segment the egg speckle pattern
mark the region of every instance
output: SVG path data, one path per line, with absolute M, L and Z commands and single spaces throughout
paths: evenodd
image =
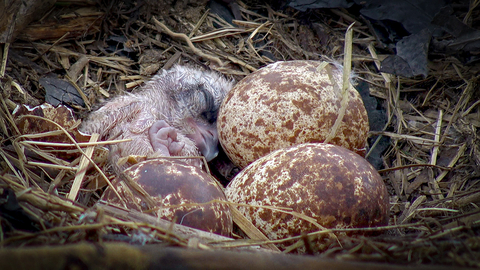
M 260 206 L 289 207 L 294 211 L 314 218 L 320 225 L 330 228 L 365 227 L 380 225 L 386 225 L 388 221 L 389 201 L 387 190 L 382 179 L 376 170 L 362 157 L 342 147 L 321 143 L 308 143 L 295 146 L 290 148 L 277 150 L 255 161 L 238 174 L 227 187 L 225 192 L 228 200 L 237 203 Z M 309 222 L 287 214 L 276 211 L 270 209 L 238 206 L 239 210 L 270 239 L 279 239 L 319 230 L 316 226 Z
M 342 70 L 339 66 L 318 61 L 298 61 L 277 62 L 269 65 L 245 77 L 228 93 L 221 106 L 217 123 L 219 140 L 226 153 L 234 163 L 242 168 L 259 158 L 275 150 L 306 142 L 323 142 L 329 133 L 337 118 L 341 105 Z M 363 153 L 369 128 L 367 114 L 359 93 L 351 86 L 348 90 L 349 100 L 346 113 L 336 135 L 330 143 L 342 146 L 358 153 Z

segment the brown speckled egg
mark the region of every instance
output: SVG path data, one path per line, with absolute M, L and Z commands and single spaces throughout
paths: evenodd
M 321 143 L 308 143 L 295 146 L 290 148 L 277 150 L 255 161 L 238 174 L 227 187 L 225 191 L 228 200 L 235 203 L 292 208 L 295 211 L 315 219 L 318 224 L 328 228 L 366 227 L 378 225 L 384 225 L 388 224 L 389 198 L 385 184 L 376 170 L 362 157 L 342 147 Z M 268 209 L 238 206 L 239 210 L 258 228 L 270 239 L 279 239 L 319 230 L 315 225 L 292 215 Z
M 177 208 L 171 208 L 167 206 L 196 203 L 204 203 L 214 200 L 226 200 L 223 191 L 209 174 L 194 166 L 190 166 L 178 160 L 159 158 L 145 161 L 135 164 L 124 171 L 128 179 L 117 178 L 113 183 L 114 187 L 127 204 L 127 208 L 150 213 L 167 220 L 172 221 L 176 219 L 176 223 L 226 236 L 230 235 L 233 226 L 232 219 L 228 205 L 219 203 L 214 203 L 198 206 L 184 206 Z M 123 206 L 112 190 L 107 189 L 103 195 L 102 199 L 113 204 Z M 149 196 L 144 196 L 136 190 L 135 185 L 129 185 L 129 178 L 146 192 L 153 200 L 145 199 Z M 155 210 L 150 212 L 151 208 Z
M 228 93 L 221 106 L 217 123 L 219 140 L 226 153 L 234 163 L 242 168 L 259 158 L 275 150 L 306 142 L 324 142 L 336 120 L 341 106 L 341 93 L 343 72 L 341 66 L 318 61 L 310 61 L 301 60 L 273 63 L 245 77 Z M 343 121 L 337 130 L 336 135 L 329 143 L 342 146 L 360 154 L 364 153 L 369 129 L 367 113 L 359 93 L 350 85 L 348 91 L 349 99 Z

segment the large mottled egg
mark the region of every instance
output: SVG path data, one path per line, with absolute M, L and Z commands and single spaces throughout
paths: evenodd
M 135 164 L 124 171 L 125 177 L 117 177 L 113 183 L 115 189 L 125 202 L 128 209 L 151 213 L 165 220 L 174 221 L 179 224 L 226 236 L 231 234 L 233 224 L 231 215 L 228 205 L 216 202 L 207 203 L 213 200 L 226 200 L 222 190 L 212 176 L 195 166 L 191 166 L 178 160 L 163 158 L 157 158 Z M 109 187 L 103 195 L 102 200 L 118 205 L 123 206 L 120 200 Z
M 264 206 L 285 207 L 314 219 L 319 225 L 329 228 L 367 227 L 387 224 L 389 215 L 389 198 L 386 187 L 380 175 L 366 160 L 357 154 L 342 147 L 323 143 L 308 143 L 295 146 L 290 148 L 277 150 L 255 161 L 238 174 L 227 187 L 225 191 L 228 200 L 235 203 L 257 206 Z M 320 230 L 317 226 L 310 222 L 287 213 L 265 208 L 238 206 L 239 210 L 259 229 L 271 240 L 280 239 Z
M 228 93 L 221 106 L 217 123 L 219 140 L 226 153 L 234 163 L 242 168 L 259 158 L 275 150 L 306 142 L 324 142 L 331 130 L 339 114 L 343 97 L 341 96 L 343 69 L 341 66 L 320 61 L 309 61 L 301 60 L 273 63 L 245 77 Z M 367 113 L 359 93 L 350 85 L 347 91 L 348 100 L 345 114 L 339 127 L 330 143 L 342 146 L 360 154 L 365 151 L 367 135 L 369 128 Z

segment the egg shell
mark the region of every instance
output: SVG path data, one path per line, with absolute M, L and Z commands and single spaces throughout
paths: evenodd
M 376 170 L 362 157 L 342 147 L 321 143 L 309 143 L 275 151 L 251 164 L 238 174 L 226 188 L 225 193 L 228 200 L 235 203 L 264 206 L 287 207 L 305 215 L 314 218 L 319 225 L 329 228 L 365 227 L 388 224 L 389 198 L 385 184 Z M 295 217 L 291 215 L 269 209 L 239 206 L 239 210 L 258 228 L 270 239 L 279 239 L 319 230 L 316 226 L 309 222 Z
M 153 200 L 153 205 L 146 200 L 129 182 L 128 178 L 124 180 L 118 177 L 114 180 L 113 185 L 122 198 L 126 201 L 127 208 L 145 212 L 155 207 L 154 215 L 170 221 L 174 220 L 179 224 L 226 236 L 230 236 L 233 226 L 232 219 L 228 205 L 219 203 L 212 203 L 204 205 L 190 206 L 184 206 L 177 208 L 171 208 L 167 206 L 197 203 L 204 203 L 214 200 L 226 200 L 222 190 L 210 175 L 197 167 L 188 165 L 178 160 L 162 158 L 143 161 L 126 169 L 124 173 L 147 193 Z M 113 204 L 123 206 L 112 190 L 108 189 L 104 193 L 102 199 Z
M 276 62 L 246 76 L 228 93 L 221 106 L 218 118 L 217 125 L 219 140 L 223 148 L 231 160 L 237 165 L 243 168 L 257 159 L 275 150 L 303 143 L 314 142 L 324 142 L 333 126 L 340 110 L 342 97 L 341 93 L 343 72 L 341 66 L 320 61 L 297 60 L 297 61 Z M 348 98 L 347 109 L 342 122 L 330 143 L 342 146 L 360 154 L 365 152 L 366 141 L 369 129 L 367 113 L 359 93 L 351 85 L 348 89 Z

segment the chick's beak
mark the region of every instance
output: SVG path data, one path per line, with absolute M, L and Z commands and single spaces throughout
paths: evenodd
M 195 133 L 186 135 L 187 137 L 193 140 L 200 151 L 207 161 L 211 161 L 213 159 L 217 156 L 219 151 L 218 146 L 218 135 L 215 123 L 212 125 L 197 122 L 192 120 L 190 123 L 194 129 Z

